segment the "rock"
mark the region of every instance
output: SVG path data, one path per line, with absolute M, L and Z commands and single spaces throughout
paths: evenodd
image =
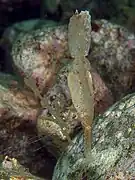
M 6 121 L 11 118 L 11 120 L 14 116 L 14 120 L 19 118 L 18 125 L 22 123 L 22 121 L 29 120 L 33 121 L 33 123 L 36 119 L 36 118 L 38 111 L 39 105 L 35 98 L 34 99 L 33 93 L 24 88 L 19 81 L 22 81 L 11 75 L 0 73 L 0 118 L 1 126 L 6 124 Z M 18 124 L 14 125 L 17 126 L 17 125 Z
M 37 85 L 41 92 L 48 91 L 46 90 L 50 87 L 55 76 L 61 59 L 65 58 L 69 58 L 68 57 L 66 53 L 64 53 L 67 48 L 66 31 L 66 27 L 64 26 L 57 27 L 53 25 L 51 27 L 47 27 L 44 24 L 43 28 L 35 30 L 35 31 L 28 33 L 21 33 L 14 44 L 12 50 L 12 55 L 13 61 L 18 70 L 25 76 L 23 77 L 30 77 L 35 80 Z M 21 55 L 23 57 L 20 57 L 20 53 Z
M 107 87 L 104 82 L 100 75 L 99 75 L 94 69 L 92 73 L 94 88 L 94 111 L 95 111 L 94 113 L 95 117 L 99 114 L 101 114 L 105 112 L 108 108 L 109 107 L 114 103 L 114 101 L 111 91 Z
M 0 42 L 1 48 L 4 48 L 7 52 L 9 51 L 10 53 L 13 44 L 14 44 L 15 41 L 19 34 L 23 33 L 27 33 L 37 29 L 39 29 L 46 26 L 46 27 L 51 26 L 57 25 L 57 23 L 54 23 L 56 22 L 49 20 L 51 21 L 47 20 L 49 21 L 37 19 L 33 19 L 33 20 L 22 21 L 18 23 L 15 23 L 7 28 L 5 30 L 3 34 Z
M 23 166 L 19 164 L 15 158 L 12 158 L 12 159 L 7 156 L 5 158 L 1 163 L 0 174 L 1 172 L 0 177 L 3 179 L 8 179 L 12 177 L 14 178 L 15 177 L 22 178 L 26 177 L 24 178 L 32 178 L 34 180 L 44 180 L 41 178 L 37 177 L 33 175 L 24 168 Z
M 115 104 L 107 110 L 104 114 L 99 116 L 94 120 L 93 129 L 93 138 L 91 156 L 87 157 L 87 159 L 84 158 L 84 154 L 83 137 L 82 133 L 77 134 L 72 142 L 61 156 L 58 161 L 53 174 L 53 180 L 61 180 L 74 179 L 74 180 L 86 178 L 90 180 L 101 179 L 111 179 L 112 174 L 117 177 L 121 175 L 127 177 L 129 176 L 133 178 L 135 175 L 134 151 L 135 145 L 134 141 L 135 135 L 134 125 L 135 111 L 134 102 L 135 104 L 135 93 L 128 95 Z
M 92 35 L 92 47 L 93 47 L 89 56 L 92 66 L 94 67 L 101 76 L 106 84 L 112 92 L 115 100 L 118 100 L 125 95 L 131 92 L 134 92 L 135 88 L 134 83 L 135 85 L 135 77 L 134 75 L 135 71 L 134 67 L 135 61 L 134 55 L 135 51 L 135 45 L 134 47 L 135 39 L 135 34 L 131 33 L 126 29 L 124 27 L 113 24 L 105 20 L 94 21 L 93 28 L 94 28 L 91 35 Z
M 13 123 L 11 123 L 15 121 L 14 119 L 10 119 L 10 120 L 6 122 L 5 126 L 1 127 L 0 128 L 0 143 L 1 141 L 0 145 L 0 165 L 6 155 L 12 158 L 16 158 L 19 163 L 30 173 L 37 176 L 36 180 L 39 177 L 43 177 L 43 179 L 51 180 L 52 174 L 56 161 L 54 157 L 48 153 L 45 147 L 45 145 L 41 144 L 39 137 L 37 135 L 36 131 L 35 126 L 33 126 L 27 121 L 23 122 L 20 126 L 15 127 Z M 3 171 L 2 165 L 0 168 L 1 175 Z M 13 173 L 11 169 L 11 172 L 14 176 L 14 171 Z M 10 174 L 8 171 L 8 175 Z M 17 175 L 21 175 L 21 173 Z M 17 173 L 19 173 L 18 170 Z
M 49 154 L 41 143 L 39 138 L 36 132 L 36 121 L 40 106 L 38 102 L 35 98 L 32 92 L 25 88 L 21 82 L 21 79 L 15 76 L 7 74 L 0 73 L 0 143 L 0 165 L 2 160 L 3 156 L 8 156 L 16 158 L 26 169 L 28 168 L 31 173 L 48 178 L 51 178 L 52 173 L 55 162 L 54 158 Z M 0 173 L 4 175 L 4 171 L 2 167 L 0 167 Z M 0 175 L 0 180 L 2 177 Z M 8 174 L 10 173 L 5 173 Z M 39 178 L 34 178 L 37 179 Z
M 8 27 L 4 32 L 1 39 L 0 40 L 0 48 L 2 49 L 4 57 L 3 59 L 4 63 L 3 63 L 5 66 L 5 70 L 10 73 L 12 72 L 12 73 L 14 72 L 14 68 L 13 66 L 11 53 L 12 47 L 15 41 L 19 35 L 19 34 L 23 33 L 25 34 L 32 31 L 37 29 L 42 28 L 42 26 L 46 27 L 54 25 L 58 24 L 54 22 L 50 20 L 51 21 L 42 20 L 38 19 L 34 19 L 32 20 L 22 21 L 18 23 L 13 24 L 13 25 Z

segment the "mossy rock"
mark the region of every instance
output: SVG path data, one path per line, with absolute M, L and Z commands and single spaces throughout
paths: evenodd
M 133 93 L 123 98 L 123 99 L 116 103 L 103 114 L 95 118 L 93 125 L 93 132 L 92 153 L 87 157 L 87 161 L 84 157 L 83 135 L 80 133 L 76 136 L 72 143 L 59 159 L 55 168 L 53 176 L 53 180 L 73 180 L 71 179 L 77 180 L 82 178 L 87 177 L 87 180 L 95 180 L 99 179 L 100 180 L 105 179 L 112 176 L 119 175 L 119 174 L 125 178 L 123 179 L 129 179 L 126 177 L 135 177 L 135 153 L 134 155 L 135 149 L 135 120 L 134 122 L 135 116 L 135 93 Z

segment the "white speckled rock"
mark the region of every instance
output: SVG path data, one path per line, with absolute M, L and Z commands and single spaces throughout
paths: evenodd
M 93 134 L 92 153 L 92 157 L 86 160 L 83 155 L 84 151 L 83 142 L 83 137 L 81 132 L 76 136 L 71 145 L 69 145 L 66 151 L 62 155 L 59 159 L 55 168 L 53 176 L 53 180 L 77 180 L 85 177 L 89 180 L 101 179 L 107 179 L 107 177 L 111 177 L 112 173 L 115 176 L 121 172 L 126 177 L 128 173 L 132 179 L 135 175 L 135 164 L 134 160 L 135 140 L 134 142 L 135 134 L 135 125 L 134 121 L 135 117 L 135 93 L 130 95 L 129 95 L 124 98 L 115 104 L 110 108 L 102 115 L 96 118 L 93 125 Z

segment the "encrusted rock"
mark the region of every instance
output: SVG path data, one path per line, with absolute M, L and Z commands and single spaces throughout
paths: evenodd
M 25 88 L 24 89 L 23 84 L 19 83 L 19 79 L 11 75 L 1 73 L 0 76 L 0 118 L 1 126 L 6 124 L 6 120 L 13 118 L 15 121 L 15 118 L 20 119 L 18 123 L 19 125 L 24 120 L 28 120 L 35 121 L 38 111 L 39 105 L 35 98 L 34 99 L 33 93 L 29 91 Z
M 108 179 L 109 176 L 111 180 L 111 173 L 112 171 L 114 176 L 121 173 L 126 177 L 130 175 L 131 179 L 135 176 L 135 167 L 134 156 L 135 144 L 134 140 L 135 136 L 134 124 L 135 112 L 135 105 L 134 107 L 135 99 L 135 93 L 128 95 L 115 104 L 107 110 L 104 114 L 99 116 L 94 120 L 93 129 L 93 136 L 91 156 L 84 159 L 84 152 L 83 137 L 82 133 L 77 134 L 72 143 L 68 146 L 66 150 L 59 159 L 56 166 L 54 171 L 53 180 L 76 180 L 86 178 L 89 180 L 101 179 Z
M 50 87 L 54 77 L 55 77 L 57 69 L 59 65 L 61 59 L 65 58 L 69 58 L 65 51 L 68 49 L 67 45 L 66 28 L 65 26 L 55 27 L 48 27 L 44 26 L 44 27 L 33 32 L 24 34 L 24 33 L 20 34 L 18 38 L 13 46 L 12 54 L 13 60 L 15 65 L 18 69 L 24 76 L 25 77 L 29 76 L 35 80 L 39 89 L 43 92 L 45 90 Z
M 134 45 L 135 41 L 135 35 L 131 33 L 126 29 L 125 28 L 108 22 L 109 21 L 103 20 L 99 20 L 101 21 L 95 21 L 93 25 L 92 38 L 93 47 L 91 52 L 89 55 L 90 60 L 93 66 L 101 76 L 107 85 L 112 91 L 114 97 L 117 101 L 120 97 L 122 97 L 126 94 L 135 90 L 135 75 L 134 77 L 135 69 L 134 67 L 135 63 L 135 57 L 134 59 L 135 47 Z

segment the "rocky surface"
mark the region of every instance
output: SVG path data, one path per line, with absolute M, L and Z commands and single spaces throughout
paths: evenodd
M 24 165 L 24 169 L 30 169 L 27 171 L 32 173 L 37 174 L 42 177 L 43 176 L 47 178 L 51 178 L 51 176 L 55 162 L 55 159 L 50 155 L 48 153 L 44 147 L 39 141 L 40 141 L 35 127 L 39 108 L 39 104 L 34 97 L 32 92 L 28 91 L 23 85 L 23 83 L 21 83 L 21 79 L 17 78 L 16 76 L 0 73 L 0 143 L 0 165 L 5 156 L 13 157 L 17 159 L 20 164 Z M 4 177 L 1 176 L 4 170 L 1 165 L 0 168 L 0 178 Z M 44 173 L 44 169 L 48 169 L 47 172 L 49 173 Z M 22 176 L 26 176 L 24 172 Z M 13 173 L 12 168 L 10 173 Z
M 128 95 L 116 103 L 103 114 L 95 118 L 93 126 L 93 135 L 92 148 L 91 155 L 85 159 L 84 156 L 83 135 L 80 133 L 75 137 L 71 145 L 68 146 L 66 151 L 62 155 L 59 159 L 56 166 L 54 171 L 53 180 L 60 180 L 75 179 L 73 180 L 82 179 L 87 179 L 91 180 L 100 179 L 108 179 L 115 178 L 119 177 L 119 179 L 127 179 L 128 176 L 130 180 L 135 178 L 135 172 L 134 151 L 135 145 L 134 141 L 135 135 L 134 125 L 135 109 L 135 93 Z
M 107 85 L 112 91 L 114 98 L 117 100 L 121 97 L 129 92 L 134 92 L 134 86 L 135 82 L 134 75 L 134 66 L 135 60 L 134 56 L 135 48 L 134 44 L 135 42 L 135 36 L 134 34 L 129 32 L 126 28 L 110 23 L 109 24 L 107 20 L 102 20 L 100 21 L 95 21 L 93 28 L 94 26 L 96 31 L 93 30 L 92 35 L 93 43 L 92 50 L 89 56 L 89 58 L 93 66 L 101 76 Z
M 0 114 L 0 120 L 2 125 L 2 121 L 6 121 L 6 119 L 15 118 L 22 119 L 22 121 L 27 120 L 35 121 L 37 116 L 38 111 L 38 107 L 39 107 L 38 103 L 35 99 L 32 93 L 33 92 L 28 92 L 27 89 L 18 81 L 21 81 L 14 76 L 6 74 L 0 73 Z

